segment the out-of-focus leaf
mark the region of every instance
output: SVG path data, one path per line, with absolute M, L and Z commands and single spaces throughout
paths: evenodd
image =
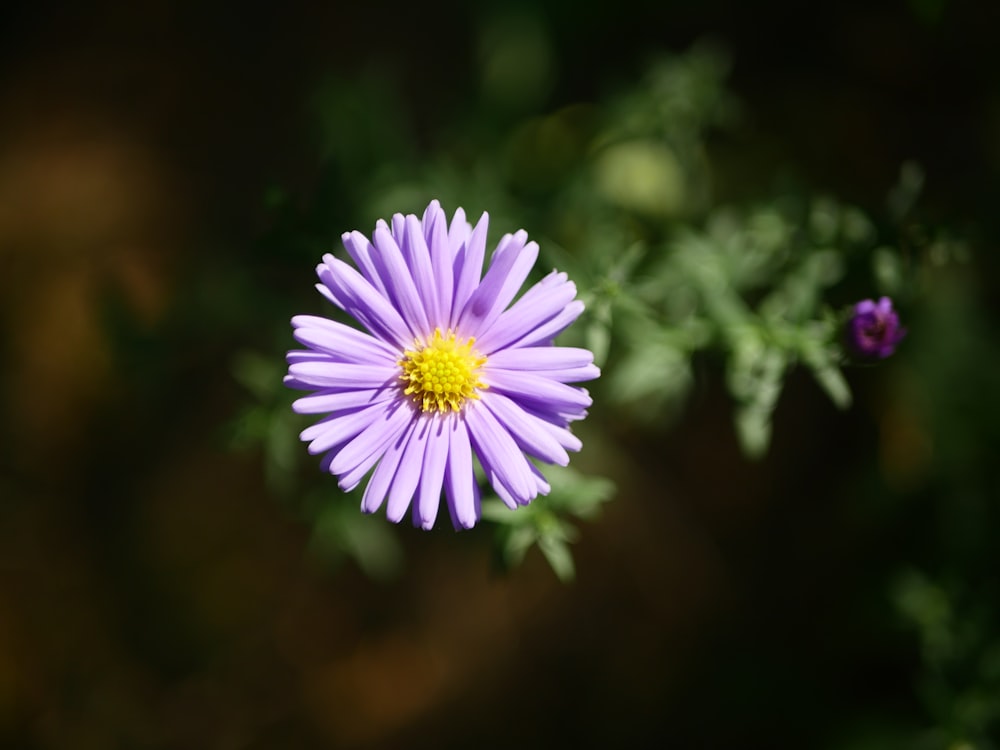
M 282 380 L 284 369 L 284 361 L 271 357 L 266 357 L 259 352 L 245 351 L 237 354 L 232 366 L 232 371 L 234 378 L 255 397 L 260 400 L 267 400 L 282 389 Z
M 502 501 L 494 497 L 483 499 L 481 503 L 481 516 L 483 520 L 506 525 L 517 525 L 526 523 L 530 521 L 529 514 L 510 509 Z
M 641 243 L 633 243 L 612 261 L 606 275 L 612 282 L 621 285 L 631 281 L 636 268 L 647 254 L 647 247 Z
M 665 401 L 682 398 L 692 385 L 689 355 L 665 341 L 653 340 L 643 347 L 635 346 L 628 349 L 609 376 L 609 392 L 612 400 L 637 406 L 641 416 L 649 419 L 657 417 Z
M 847 382 L 839 368 L 835 365 L 828 362 L 824 363 L 820 362 L 812 366 L 814 377 L 836 406 L 841 409 L 846 409 L 852 404 L 852 396 Z
M 854 245 L 859 245 L 871 243 L 875 240 L 876 232 L 874 225 L 865 213 L 856 207 L 851 206 L 844 209 L 841 224 L 841 235 L 843 240 Z
M 736 345 L 728 364 L 727 381 L 730 391 L 738 403 L 735 423 L 741 446 L 748 456 L 756 458 L 762 456 L 769 444 L 771 433 L 771 417 L 781 391 L 782 380 L 787 363 L 787 355 L 778 349 L 766 345 L 752 329 L 747 329 Z
M 840 207 L 837 202 L 826 196 L 814 198 L 809 208 L 807 228 L 812 241 L 820 245 L 829 245 L 835 242 L 839 232 L 841 212 Z
M 741 447 L 745 454 L 751 458 L 760 458 L 765 454 L 770 443 L 771 433 L 771 411 L 756 404 L 752 404 L 738 407 L 735 416 L 735 424 L 737 436 Z
M 889 211 L 895 221 L 900 222 L 911 210 L 923 189 L 925 178 L 924 170 L 917 162 L 907 161 L 901 166 L 899 180 L 890 193 L 888 200 Z
M 523 524 L 509 527 L 502 535 L 502 554 L 505 564 L 509 567 L 515 567 L 522 562 L 527 552 L 538 540 L 537 530 L 533 525 Z
M 519 564 L 528 550 L 536 543 L 560 580 L 570 580 L 575 572 L 569 543 L 576 537 L 575 528 L 564 519 L 566 515 L 588 520 L 596 515 L 601 504 L 613 497 L 615 486 L 609 479 L 584 475 L 569 467 L 547 466 L 545 472 L 551 486 L 549 495 L 537 497 L 530 505 L 513 511 L 496 498 L 486 498 L 482 503 L 482 519 L 497 523 L 497 541 L 501 558 L 508 568 Z
M 879 290 L 886 295 L 895 295 L 900 291 L 903 280 L 903 272 L 902 263 L 898 253 L 895 249 L 887 247 L 880 247 L 872 252 L 872 272 Z
M 665 144 L 650 140 L 633 140 L 612 145 L 603 150 L 596 159 L 594 167 L 597 189 L 608 201 L 630 211 L 654 216 L 667 217 L 679 214 L 683 208 L 685 195 L 685 177 L 673 152 Z
M 806 337 L 800 345 L 799 354 L 806 365 L 810 368 L 815 379 L 838 408 L 845 409 L 851 405 L 852 399 L 850 389 L 839 365 L 840 358 L 838 350 L 828 343 L 829 336 L 824 327 L 817 327 L 818 335 L 814 338 Z
M 559 579 L 564 582 L 569 582 L 575 578 L 575 566 L 572 555 L 566 541 L 559 536 L 550 534 L 541 538 L 538 543 L 541 551 Z
M 594 361 L 599 367 L 604 365 L 607 359 L 612 337 L 611 323 L 612 319 L 611 302 L 606 299 L 601 299 L 594 304 L 592 311 L 586 322 L 585 335 L 585 345 L 594 354 Z
M 604 477 L 586 475 L 569 466 L 555 466 L 546 467 L 545 474 L 551 485 L 551 491 L 544 501 L 555 509 L 569 512 L 580 518 L 592 518 L 597 512 L 600 505 L 613 497 L 616 488 L 614 482 Z
M 318 497 L 314 493 L 310 504 L 318 510 L 313 519 L 313 533 L 310 543 L 311 548 L 321 556 L 334 562 L 343 555 L 353 560 L 366 575 L 377 580 L 388 580 L 396 576 L 402 568 L 403 552 L 391 526 L 387 525 L 383 519 L 359 513 L 357 504 L 342 496 Z

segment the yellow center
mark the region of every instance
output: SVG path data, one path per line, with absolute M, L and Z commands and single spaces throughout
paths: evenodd
M 486 358 L 473 351 L 474 337 L 461 344 L 451 330 L 445 338 L 438 327 L 429 342 L 413 350 L 407 350 L 398 364 L 402 367 L 401 379 L 405 384 L 404 392 L 425 412 L 459 410 L 466 399 L 479 399 L 476 389 L 488 387 L 477 376 L 480 366 L 486 362 Z

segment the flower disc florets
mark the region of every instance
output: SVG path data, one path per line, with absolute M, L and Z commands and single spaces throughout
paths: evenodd
M 479 399 L 476 389 L 488 387 L 478 376 L 479 369 L 486 361 L 486 357 L 476 354 L 472 348 L 475 339 L 470 338 L 463 343 L 459 342 L 455 333 L 449 330 L 447 338 L 443 337 L 438 327 L 429 342 L 415 350 L 407 350 L 403 359 L 398 361 L 403 371 L 400 378 L 405 384 L 404 394 L 411 396 L 416 404 L 425 412 L 459 411 L 467 399 Z

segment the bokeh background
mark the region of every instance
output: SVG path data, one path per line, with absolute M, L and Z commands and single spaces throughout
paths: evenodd
M 991 748 L 1000 736 L 1000 518 L 995 450 L 1000 446 L 997 250 L 1000 225 L 1000 63 L 996 4 L 959 0 L 899 0 L 885 3 L 663 2 L 476 4 L 117 2 L 5 3 L 0 22 L 0 746 L 14 748 L 215 748 L 649 746 L 724 748 Z M 541 117 L 557 112 L 588 120 L 636 83 L 654 59 L 709 47 L 728 60 L 727 86 L 739 114 L 704 143 L 713 203 L 764 200 L 785 190 L 818 190 L 886 217 L 903 163 L 919 163 L 925 176 L 913 230 L 952 238 L 966 250 L 920 269 L 903 312 L 911 333 L 894 359 L 847 373 L 855 404 L 838 412 L 806 374 L 793 372 L 777 405 L 771 449 L 759 461 L 745 457 L 734 434 L 731 402 L 713 358 L 698 362 L 694 387 L 669 421 L 642 424 L 596 404 L 576 467 L 614 479 L 619 491 L 596 518 L 578 524 L 575 582 L 561 583 L 536 549 L 509 572 L 498 569 L 488 526 L 462 534 L 401 528 L 384 543 L 384 518 L 364 519 L 376 556 L 354 555 L 318 532 L 309 502 L 356 512 L 328 477 L 308 502 L 275 481 L 267 440 L 240 439 L 255 402 L 253 367 L 280 374 L 290 314 L 321 310 L 312 288 L 312 266 L 346 229 L 370 230 L 376 211 L 416 210 L 432 196 L 399 188 L 405 170 L 444 169 L 440 182 L 510 185 L 522 206 L 559 190 L 562 171 L 548 172 L 517 146 Z M 475 176 L 479 147 L 500 143 L 490 174 Z M 545 234 L 530 212 L 505 219 Z M 406 169 L 385 154 L 406 154 Z

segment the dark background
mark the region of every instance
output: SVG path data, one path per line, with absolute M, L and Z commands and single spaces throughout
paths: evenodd
M 928 174 L 921 216 L 973 241 L 977 265 L 957 276 L 955 297 L 970 302 L 973 342 L 949 358 L 942 342 L 954 333 L 929 304 L 911 324 L 912 349 L 884 367 L 851 372 L 858 406 L 838 414 L 805 376 L 793 378 L 776 415 L 775 444 L 761 463 L 742 458 L 731 430 L 731 408 L 717 379 L 708 374 L 678 425 L 653 433 L 609 420 L 591 460 L 614 475 L 621 491 L 599 520 L 582 526 L 576 583 L 560 585 L 537 553 L 507 576 L 492 570 L 485 530 L 459 535 L 401 529 L 408 565 L 392 582 L 373 582 L 351 564 L 330 568 L 308 553 L 309 527 L 266 491 L 259 454 L 228 450 L 225 427 L 247 397 L 231 378 L 231 360 L 241 346 L 275 344 L 252 291 L 267 284 L 309 292 L 309 264 L 299 272 L 259 248 L 274 222 L 269 200 L 276 186 L 306 205 L 325 183 L 315 92 L 326 82 L 376 74 L 395 82 L 393 109 L 411 119 L 417 151 L 476 105 L 478 42 L 503 7 L 436 4 L 13 3 L 0 10 L 0 582 L 0 745 L 15 748 L 237 748 L 612 745 L 661 741 L 672 747 L 948 747 L 950 702 L 928 694 L 927 643 L 891 604 L 899 577 L 914 568 L 939 581 L 970 647 L 948 685 L 993 685 L 976 666 L 996 650 L 996 554 L 985 541 L 996 528 L 994 355 L 982 349 L 994 331 L 1000 161 L 1000 66 L 995 3 L 937 0 L 885 3 L 553 2 L 537 7 L 555 65 L 551 89 L 530 106 L 541 112 L 599 98 L 626 85 L 657 51 L 680 51 L 708 35 L 729 49 L 732 89 L 744 104 L 741 128 L 711 144 L 725 170 L 715 186 L 722 199 L 746 200 L 790 176 L 878 212 L 905 159 L 917 159 Z M 331 219 L 330 245 L 345 228 Z

